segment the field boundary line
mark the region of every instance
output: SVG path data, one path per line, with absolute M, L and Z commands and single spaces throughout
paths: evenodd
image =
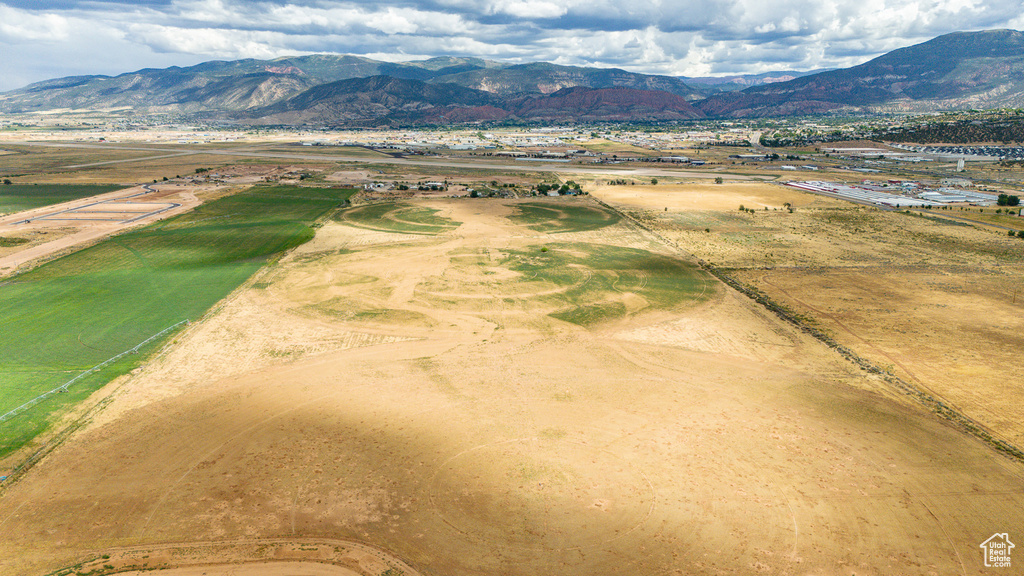
M 53 394 L 67 390 L 75 382 L 97 371 L 115 361 L 129 354 L 137 353 L 140 348 L 170 331 L 180 326 L 189 322 L 189 320 L 185 319 L 156 333 L 135 346 L 112 357 L 84 371 L 70 380 L 48 391 L 43 393 L 8 412 L 0 416 L 0 424 Z

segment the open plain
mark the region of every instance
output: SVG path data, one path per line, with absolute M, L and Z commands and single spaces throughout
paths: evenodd
M 790 310 L 859 355 L 973 419 L 990 434 L 1017 447 L 1024 445 L 1024 394 L 1020 376 L 1011 359 L 1024 343 L 1024 296 L 1020 295 L 1024 270 L 1024 242 L 997 229 L 947 219 L 925 212 L 887 211 L 809 195 L 795 200 L 791 189 L 774 184 L 734 184 L 716 195 L 705 186 L 651 187 L 624 195 L 614 189 L 594 192 L 656 230 L 663 237 Z M 681 207 L 672 204 L 697 201 L 702 203 Z M 738 211 L 740 205 L 755 209 L 753 213 Z M 783 209 L 788 202 L 794 211 Z
M 307 243 L 261 273 L 139 371 L 100 391 L 111 399 L 86 425 L 0 495 L 0 572 L 38 575 L 66 566 L 105 572 L 176 566 L 179 574 L 197 573 L 171 556 L 125 555 L 123 549 L 241 542 L 254 550 L 225 555 L 230 562 L 263 562 L 270 541 L 324 539 L 371 544 L 424 574 L 984 574 L 979 544 L 995 532 L 1021 533 L 1024 484 L 1020 465 L 936 416 L 706 273 L 675 247 L 588 198 L 511 200 L 425 199 L 342 210 Z M 287 556 L 288 561 L 344 565 L 310 551 Z

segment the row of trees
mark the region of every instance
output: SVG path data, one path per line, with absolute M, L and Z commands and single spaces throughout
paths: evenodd
M 1017 206 L 1020 204 L 1020 200 L 1018 196 L 1014 195 L 1000 194 L 997 199 L 997 204 L 1000 206 Z

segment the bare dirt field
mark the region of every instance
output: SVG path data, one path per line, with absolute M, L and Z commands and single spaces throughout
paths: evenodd
M 307 542 L 311 539 L 370 544 L 412 568 L 382 567 L 375 574 L 723 574 L 985 574 L 979 544 L 995 532 L 1024 532 L 1022 466 L 900 396 L 826 347 L 674 255 L 675 251 L 626 221 L 601 216 L 598 204 L 580 198 L 545 201 L 421 200 L 403 214 L 444 230 L 431 236 L 349 226 L 342 217 L 226 301 L 139 373 L 109 386 L 110 406 L 0 495 L 0 574 L 40 574 L 88 560 L 90 569 L 123 552 L 171 545 L 196 549 L 236 541 Z M 208 574 L 342 574 L 309 563 L 352 568 L 307 550 L 308 555 L 274 560 L 300 563 L 226 569 L 223 562 L 269 562 L 257 553 L 224 552 Z M 181 576 L 200 574 L 186 560 L 167 553 L 151 567 L 174 567 Z M 542 220 L 545 213 L 576 214 L 553 224 Z
M 319 539 L 262 539 L 258 540 L 238 540 L 207 543 L 170 544 L 112 549 L 101 556 L 72 567 L 72 573 L 91 573 L 116 571 L 119 575 L 140 576 L 158 569 L 163 576 L 377 576 L 381 574 L 404 574 L 408 576 L 419 576 L 418 572 L 400 559 L 380 549 L 354 542 Z
M 819 207 L 846 205 L 840 201 L 825 197 L 812 195 L 774 184 L 759 182 L 739 183 L 731 182 L 727 184 L 698 183 L 684 184 L 632 185 L 621 186 L 601 185 L 591 190 L 592 194 L 608 202 L 625 205 L 634 208 L 661 210 L 665 208 L 676 211 L 705 210 L 717 211 L 736 210 L 740 205 L 760 210 L 766 207 L 780 210 L 786 202 L 798 207 L 812 206 Z

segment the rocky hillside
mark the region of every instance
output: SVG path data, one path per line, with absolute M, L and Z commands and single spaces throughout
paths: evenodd
M 1010 29 L 978 32 L 958 32 L 942 36 L 921 44 L 896 50 L 855 67 L 830 71 L 791 80 L 713 96 L 699 103 L 698 107 L 708 115 L 718 117 L 749 117 L 812 114 L 841 110 L 862 111 L 922 111 L 947 108 L 1019 106 L 1024 104 L 1024 34 Z
M 319 126 L 436 124 L 506 120 L 569 122 L 573 121 L 670 120 L 699 118 L 703 115 L 684 98 L 667 92 L 618 88 L 593 89 L 582 87 L 566 88 L 551 94 L 513 98 L 452 84 L 377 76 L 372 78 L 350 79 L 317 86 L 284 101 L 265 107 L 250 110 L 235 116 L 238 121 L 268 125 L 315 125 Z
M 675 77 L 639 74 L 619 69 L 590 68 L 558 65 L 547 63 L 532 63 L 493 69 L 480 69 L 434 77 L 431 82 L 450 83 L 507 96 L 523 96 L 553 93 L 565 88 L 577 87 L 596 88 L 626 88 L 663 91 L 693 100 L 702 98 L 704 94 Z
M 491 93 L 475 90 L 452 84 L 430 84 L 418 80 L 400 79 L 387 76 L 375 76 L 367 78 L 348 79 L 317 86 L 286 100 L 269 106 L 253 109 L 236 117 L 241 120 L 262 124 L 283 125 L 373 125 L 395 123 L 424 123 L 430 119 L 457 118 L 462 122 L 505 118 L 508 114 L 501 108 L 505 103 L 504 99 Z
M 693 99 L 702 95 L 676 78 L 632 73 L 625 70 L 572 67 L 541 63 L 512 66 L 482 59 L 445 57 L 402 63 L 390 63 L 349 55 L 312 55 L 268 60 L 213 61 L 186 68 L 146 69 L 113 77 L 103 76 L 71 77 L 37 83 L 18 90 L 0 94 L 0 112 L 16 113 L 60 109 L 87 109 L 106 110 L 131 108 L 139 112 L 178 112 L 189 113 L 245 110 L 264 107 L 291 97 L 312 87 L 342 80 L 379 76 L 457 85 L 509 97 L 547 94 L 568 87 L 580 86 L 598 88 L 622 87 L 649 90 L 662 90 Z

